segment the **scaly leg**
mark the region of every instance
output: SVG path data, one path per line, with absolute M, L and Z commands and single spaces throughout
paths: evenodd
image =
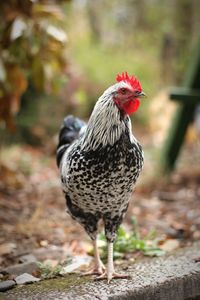
M 86 275 L 90 275 L 94 274 L 99 275 L 103 274 L 106 268 L 105 267 L 102 261 L 101 261 L 99 253 L 97 244 L 97 240 L 95 240 L 93 241 L 94 251 L 94 267 L 90 270 L 89 271 L 84 273 L 83 276 Z
M 107 279 L 108 284 L 113 278 L 129 278 L 130 276 L 128 275 L 116 273 L 114 269 L 113 260 L 113 243 L 109 242 L 108 243 L 108 254 L 107 269 L 103 274 L 96 278 L 99 280 L 102 279 Z

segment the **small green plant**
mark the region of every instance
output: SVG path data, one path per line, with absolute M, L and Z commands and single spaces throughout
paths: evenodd
M 49 263 L 38 262 L 38 265 L 41 276 L 40 274 L 41 279 L 42 278 L 50 278 L 60 275 L 61 269 L 62 271 L 62 266 L 60 265 L 58 265 L 54 267 Z
M 160 249 L 158 245 L 158 241 L 156 239 L 156 234 L 155 230 L 151 230 L 148 234 L 143 237 L 141 237 L 137 224 L 136 218 L 132 218 L 132 228 L 131 232 L 128 232 L 122 227 L 119 228 L 117 238 L 114 244 L 114 258 L 123 258 L 124 254 L 129 253 L 137 252 L 140 251 L 143 255 L 148 256 L 160 256 L 164 254 L 165 252 L 161 249 Z M 106 258 L 107 249 L 105 235 L 102 232 L 100 235 L 100 240 L 105 242 L 100 245 L 100 247 L 102 251 L 102 258 Z

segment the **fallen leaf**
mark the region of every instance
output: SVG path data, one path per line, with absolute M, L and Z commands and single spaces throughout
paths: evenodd
M 47 247 L 48 245 L 48 241 L 46 240 L 42 240 L 41 242 L 40 240 L 40 245 L 43 247 Z
M 1 245 L 0 246 L 0 255 L 3 255 L 11 253 L 15 248 L 16 250 L 16 244 L 14 243 L 6 243 Z
M 174 250 L 178 248 L 180 244 L 180 242 L 178 240 L 174 239 L 169 239 L 167 240 L 159 247 L 163 250 L 169 252 Z

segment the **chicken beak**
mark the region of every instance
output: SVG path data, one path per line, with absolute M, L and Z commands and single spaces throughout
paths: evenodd
M 138 94 L 137 93 L 137 97 L 141 98 L 146 97 L 147 97 L 145 93 L 142 91 Z

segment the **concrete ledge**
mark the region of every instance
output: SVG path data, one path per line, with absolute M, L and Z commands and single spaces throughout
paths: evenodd
M 109 285 L 104 281 L 93 281 L 93 279 L 80 277 L 76 275 L 70 275 L 64 278 L 52 279 L 39 282 L 34 284 L 16 288 L 0 295 L 0 300 L 31 300 L 45 299 L 52 300 L 58 299 L 69 300 L 130 300 L 169 300 L 200 299 L 200 243 L 198 242 L 191 247 L 180 250 L 173 255 L 160 258 L 150 259 L 128 266 L 126 272 L 132 276 L 132 279 L 120 279 L 112 281 Z

